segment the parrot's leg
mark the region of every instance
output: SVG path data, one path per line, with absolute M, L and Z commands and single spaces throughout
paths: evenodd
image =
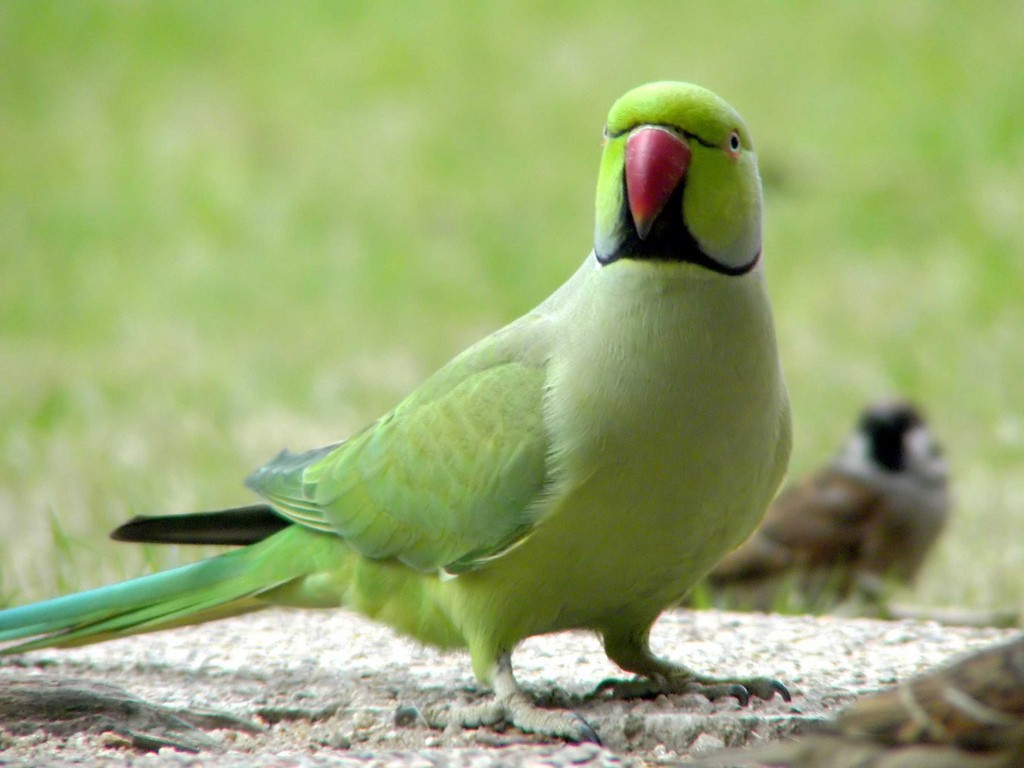
M 653 698 L 662 694 L 698 693 L 711 700 L 728 696 L 735 698 L 745 707 L 751 695 L 769 701 L 777 692 L 786 702 L 791 700 L 790 693 L 782 683 L 774 679 L 762 677 L 742 678 L 714 678 L 698 674 L 684 666 L 657 657 L 649 650 L 649 626 L 639 631 L 605 633 L 604 643 L 607 656 L 625 670 L 636 673 L 639 677 L 632 680 L 605 680 L 596 687 L 591 698 L 610 690 L 615 698 Z
M 425 710 L 423 714 L 430 726 L 437 728 L 444 728 L 450 725 L 471 728 L 496 725 L 503 722 L 514 726 L 525 732 L 535 733 L 576 742 L 601 743 L 595 731 L 584 719 L 575 713 L 542 709 L 538 707 L 520 687 L 513 674 L 510 653 L 504 652 L 497 658 L 493 680 L 494 699 L 483 704 Z

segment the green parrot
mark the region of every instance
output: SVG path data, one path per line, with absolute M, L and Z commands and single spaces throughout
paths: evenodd
M 430 645 L 468 648 L 475 676 L 494 693 L 484 704 L 424 712 L 430 724 L 474 727 L 499 723 L 570 740 L 598 740 L 590 726 L 573 712 L 539 708 L 512 676 L 511 653 L 524 637 L 576 628 L 596 631 L 610 659 L 638 677 L 599 685 L 625 696 L 696 691 L 712 696 L 789 696 L 782 684 L 765 678 L 717 680 L 654 656 L 647 641 L 652 624 L 755 528 L 782 480 L 790 452 L 790 415 L 762 267 L 762 197 L 755 153 L 744 121 L 723 99 L 696 85 L 659 81 L 631 90 L 614 104 L 608 117 L 597 188 L 595 247 L 572 277 L 537 308 L 456 356 L 390 412 L 346 441 L 300 454 L 283 452 L 245 481 L 267 504 L 196 515 L 137 518 L 116 531 L 115 538 L 138 541 L 229 543 L 244 546 L 196 563 L 113 585 L 0 612 L 2 653 L 73 646 L 220 618 L 276 605 L 318 608 L 348 607 Z

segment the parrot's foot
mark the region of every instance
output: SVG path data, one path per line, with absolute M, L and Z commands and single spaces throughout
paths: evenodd
M 494 681 L 494 700 L 480 704 L 426 709 L 423 713 L 424 718 L 431 727 L 445 728 L 451 725 L 468 728 L 505 724 L 513 726 L 523 731 L 575 742 L 588 742 L 600 745 L 601 741 L 591 725 L 576 713 L 543 709 L 537 706 L 519 686 L 513 675 L 510 654 L 503 654 L 498 660 Z
M 599 684 L 588 698 L 594 698 L 609 692 L 612 698 L 654 698 L 660 695 L 697 693 L 712 701 L 725 697 L 734 697 L 742 707 L 747 705 L 751 696 L 770 701 L 778 693 L 785 702 L 791 701 L 791 696 L 787 688 L 779 680 L 761 677 L 720 679 L 698 675 L 681 667 L 668 674 L 659 674 L 628 680 L 608 679 Z
M 735 697 L 742 707 L 747 705 L 751 696 L 770 701 L 778 693 L 785 702 L 791 701 L 791 696 L 787 688 L 778 680 L 761 677 L 721 679 L 700 675 L 684 666 L 655 656 L 650 650 L 648 640 L 649 626 L 605 633 L 604 642 L 607 655 L 621 667 L 638 675 L 636 679 L 625 681 L 611 679 L 600 683 L 588 698 L 595 698 L 610 691 L 613 698 L 654 698 L 660 695 L 696 693 L 712 700 L 724 697 Z

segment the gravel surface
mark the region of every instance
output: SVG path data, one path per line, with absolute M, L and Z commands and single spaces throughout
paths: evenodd
M 859 694 L 887 686 L 960 655 L 1016 635 L 1010 630 L 941 627 L 937 624 L 679 611 L 664 614 L 651 636 L 654 651 L 709 674 L 768 675 L 789 685 L 793 702 L 752 700 L 746 709 L 731 700 L 708 701 L 693 695 L 642 701 L 584 700 L 584 695 L 605 678 L 622 674 L 605 657 L 597 639 L 588 633 L 565 633 L 526 640 L 512 657 L 519 681 L 546 705 L 572 707 L 595 727 L 605 746 L 553 744 L 515 730 L 435 731 L 417 721 L 412 707 L 480 697 L 465 653 L 439 653 L 397 636 L 381 626 L 348 613 L 274 610 L 235 619 L 66 651 L 43 651 L 0 660 L 0 765 L 279 766 L 615 766 L 671 763 L 724 746 L 796 733 L 805 722 L 826 717 Z

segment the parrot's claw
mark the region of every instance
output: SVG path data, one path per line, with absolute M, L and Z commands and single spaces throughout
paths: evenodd
M 721 679 L 688 674 L 682 675 L 646 677 L 629 680 L 608 679 L 600 683 L 587 698 L 596 698 L 610 691 L 610 698 L 655 698 L 660 695 L 697 693 L 712 701 L 726 697 L 735 698 L 741 707 L 747 706 L 751 696 L 770 701 L 777 693 L 786 703 L 792 700 L 787 688 L 779 680 L 757 677 L 753 678 Z
M 787 688 L 781 681 L 771 678 L 758 677 L 748 679 L 739 683 L 747 689 L 750 694 L 764 700 L 771 700 L 777 693 L 783 701 L 788 703 L 792 701 L 792 696 Z
M 596 732 L 587 721 L 576 713 L 571 714 L 576 719 L 579 730 L 579 737 L 575 740 L 582 743 L 593 743 L 601 747 L 602 743 Z

